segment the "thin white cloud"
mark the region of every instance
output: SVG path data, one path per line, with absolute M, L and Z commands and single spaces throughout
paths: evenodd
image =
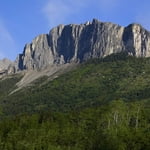
M 64 23 L 66 22 L 68 18 L 80 12 L 87 4 L 89 0 L 78 0 L 74 1 L 70 0 L 48 0 L 48 1 L 45 6 L 44 5 L 43 11 L 45 15 L 48 20 L 50 26 L 53 27 L 59 24 Z
M 48 20 L 50 25 L 53 26 L 59 23 L 60 22 L 62 22 L 67 18 L 68 14 L 68 13 L 72 13 L 71 9 L 67 6 L 69 5 L 63 3 L 62 1 L 57 0 L 55 1 L 49 1 L 49 2 L 44 9 L 45 14 Z
M 80 18 L 81 15 L 85 13 L 89 14 L 96 10 L 100 12 L 107 13 L 105 14 L 115 11 L 119 4 L 120 4 L 121 0 L 73 0 L 47 0 L 47 2 L 42 10 L 44 13 L 44 14 L 48 21 L 50 27 L 53 27 L 59 24 L 63 24 L 67 22 L 68 24 L 67 20 L 74 20 L 72 19 L 74 16 Z M 96 16 L 93 16 L 93 18 L 96 18 Z M 74 19 L 76 19 L 75 17 Z
M 8 30 L 4 24 L 4 22 L 1 18 L 0 21 L 0 59 L 5 58 L 3 57 L 12 58 L 14 52 L 16 47 L 15 44 L 15 40 L 14 42 L 13 38 Z

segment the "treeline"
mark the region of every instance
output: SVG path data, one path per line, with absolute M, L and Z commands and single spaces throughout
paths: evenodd
M 66 113 L 54 112 L 41 113 L 29 115 L 18 116 L 13 119 L 4 120 L 0 122 L 0 149 L 3 150 L 150 150 L 150 112 L 149 105 L 142 102 L 138 102 L 126 103 L 121 100 L 116 100 L 118 101 L 113 101 L 106 105 L 98 107 L 93 108 L 85 109 L 79 112 L 75 111 L 70 112 Z

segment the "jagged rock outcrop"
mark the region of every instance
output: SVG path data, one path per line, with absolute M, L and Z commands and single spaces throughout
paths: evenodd
M 150 32 L 149 32 L 142 27 L 141 25 L 137 24 L 131 24 L 125 28 L 124 31 L 123 37 L 123 41 L 125 48 L 126 51 L 131 54 L 137 57 L 150 57 Z
M 1 60 L 0 61 L 0 72 L 2 70 L 6 70 L 11 63 L 12 65 L 12 61 L 8 60 L 10 59 L 5 58 Z
M 52 29 L 49 34 L 43 34 L 35 38 L 31 43 L 26 45 L 24 49 L 23 54 L 20 54 L 17 58 L 14 66 L 14 70 L 27 70 L 42 69 L 47 67 L 53 64 L 62 64 L 76 62 L 74 63 L 82 62 L 90 58 L 97 58 L 104 57 L 111 54 L 120 52 L 125 51 L 132 55 L 139 57 L 150 57 L 150 32 L 149 32 L 143 28 L 138 24 L 132 24 L 126 27 L 122 27 L 118 25 L 110 23 L 99 22 L 98 20 L 94 19 L 92 20 L 94 21 L 85 23 L 86 24 L 76 25 L 72 24 L 64 26 L 65 25 L 60 25 L 57 27 Z
M 18 63 L 18 69 L 22 70 L 27 69 L 27 70 L 34 69 L 39 69 L 47 66 L 53 62 L 53 55 L 51 50 L 49 46 L 48 37 L 48 35 L 44 34 L 37 37 L 33 40 L 31 44 L 26 44 L 24 49 L 23 54 L 20 54 L 17 59 L 16 63 Z
M 8 72 L 8 68 L 13 62 L 8 59 L 4 58 L 5 59 L 0 60 L 0 75 L 7 74 Z

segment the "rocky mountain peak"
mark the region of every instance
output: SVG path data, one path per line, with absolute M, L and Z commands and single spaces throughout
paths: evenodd
M 130 24 L 129 26 L 125 27 L 116 24 L 98 21 L 97 19 L 93 19 L 91 22 L 89 21 L 83 24 L 78 24 L 60 25 L 54 28 L 47 34 L 43 34 L 38 36 L 30 43 L 25 45 L 23 53 L 18 56 L 14 64 L 14 70 L 40 70 L 46 68 L 51 65 L 62 65 L 68 63 L 79 63 L 91 58 L 99 58 L 104 57 L 113 53 L 117 53 L 125 51 L 131 55 L 138 57 L 150 57 L 150 32 L 144 29 L 141 25 L 137 24 Z

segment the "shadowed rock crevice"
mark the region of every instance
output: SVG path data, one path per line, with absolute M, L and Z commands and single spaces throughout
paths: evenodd
M 64 26 L 66 27 L 64 28 L 61 35 L 58 39 L 57 52 L 59 54 L 59 58 L 60 56 L 64 56 L 64 59 L 65 63 L 70 62 L 70 61 L 74 55 L 75 51 L 74 52 L 75 48 L 75 44 L 76 46 L 75 39 L 77 37 L 73 37 L 74 35 L 74 31 L 72 30 L 74 30 L 73 26 L 69 25 L 68 26 Z

